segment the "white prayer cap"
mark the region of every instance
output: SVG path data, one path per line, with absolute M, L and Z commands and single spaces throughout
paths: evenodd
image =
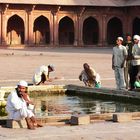
M 52 64 L 47 65 L 54 71 L 55 69 L 54 70 L 54 65 Z
M 26 81 L 22 80 L 16 85 L 19 86 L 28 87 L 28 83 Z
M 123 41 L 123 38 L 122 37 L 118 37 L 117 40 L 119 40 Z
M 134 35 L 133 39 L 135 40 L 135 39 L 140 41 L 140 36 L 138 35 Z

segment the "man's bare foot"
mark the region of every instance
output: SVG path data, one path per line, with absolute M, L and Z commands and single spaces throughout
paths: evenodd
M 37 124 L 37 127 L 43 127 L 43 125 L 39 124 Z
M 35 130 L 35 127 L 33 126 L 28 126 L 28 129 L 33 130 Z
M 34 124 L 35 127 L 43 127 L 43 125 L 36 123 L 38 124 Z

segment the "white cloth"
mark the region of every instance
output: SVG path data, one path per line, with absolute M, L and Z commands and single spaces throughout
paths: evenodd
M 134 60 L 132 60 L 132 65 L 135 66 L 140 65 L 140 43 L 138 44 L 136 44 L 133 46 L 132 53 L 134 57 Z
M 113 53 L 114 59 L 113 60 L 113 64 L 115 67 L 119 67 L 119 69 L 124 61 L 125 57 L 127 54 L 127 50 L 125 46 L 121 45 L 119 46 L 117 46 L 113 47 Z
M 37 83 L 41 82 L 41 75 L 43 74 L 48 75 L 48 66 L 43 65 L 39 67 L 36 71 L 33 77 L 33 83 L 35 84 L 39 84 Z
M 7 99 L 7 102 L 6 109 L 8 113 L 9 119 L 18 120 L 20 120 L 27 117 L 32 118 L 30 117 L 34 116 L 34 113 L 30 110 L 27 108 L 27 104 L 26 104 L 25 100 L 19 97 L 18 96 L 16 90 L 12 92 L 11 91 L 11 95 L 10 93 Z
M 84 83 L 88 80 L 88 76 L 86 72 L 85 71 L 84 69 L 80 74 L 81 78 L 80 80 L 84 82 Z M 95 81 L 98 83 L 101 83 L 101 79 L 99 73 L 97 73 L 94 71 L 96 79 L 95 77 Z

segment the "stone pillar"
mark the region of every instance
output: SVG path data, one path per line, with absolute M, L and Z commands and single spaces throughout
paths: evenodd
M 102 18 L 102 45 L 103 47 L 107 46 L 107 24 L 106 19 L 107 15 L 103 15 Z
M 2 33 L 2 37 L 1 35 L 2 39 L 1 42 L 2 40 L 2 45 L 6 45 L 7 43 L 6 39 L 6 35 L 7 29 L 6 30 L 7 24 L 6 16 L 5 12 L 2 12 L 1 18 L 2 24 L 1 28 L 2 26 L 2 31 L 1 29 Z
M 78 14 L 78 18 L 79 30 L 79 36 L 78 34 L 79 40 L 79 46 L 84 46 L 83 41 L 83 33 L 82 35 L 83 31 L 83 21 L 81 19 L 83 18 L 79 15 Z
M 78 23 L 78 17 L 76 15 L 75 20 L 74 24 L 75 22 L 74 27 L 74 46 L 77 46 L 78 44 L 78 30 L 79 32 Z
M 32 12 L 28 12 L 28 43 L 29 45 L 33 45 L 34 43 L 33 29 L 33 13 Z
M 58 29 L 59 23 L 57 23 L 57 14 L 55 12 L 53 15 L 53 21 L 54 35 L 54 45 L 57 46 L 59 45 L 58 40 L 58 36 L 59 32 Z
M 2 12 L 0 10 L 0 44 L 2 44 Z
M 27 13 L 29 12 L 26 12 L 24 23 L 24 44 L 28 44 L 29 40 L 29 33 L 28 22 L 29 22 L 28 18 L 28 14 Z
M 123 34 L 125 38 L 126 34 L 127 32 L 128 34 L 128 29 L 127 31 L 128 27 L 128 24 L 126 15 L 125 17 L 124 15 L 122 23 L 123 29 Z
M 54 17 L 52 12 L 50 20 L 50 45 L 54 45 Z
M 103 46 L 102 42 L 103 44 L 103 20 L 101 16 L 99 19 L 99 24 L 98 22 L 99 26 L 99 36 L 98 45 L 99 47 Z

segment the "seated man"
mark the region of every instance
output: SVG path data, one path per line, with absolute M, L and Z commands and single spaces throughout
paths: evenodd
M 86 86 L 93 87 L 97 87 L 97 88 L 101 87 L 100 76 L 98 73 L 96 73 L 94 69 L 90 67 L 87 63 L 84 63 L 83 68 L 84 66 L 84 69 L 79 76 L 80 81 L 83 81 L 85 85 Z
M 51 81 L 51 79 L 49 79 L 49 73 L 53 71 L 54 71 L 54 66 L 53 65 L 49 65 L 47 66 L 43 65 L 38 68 L 40 69 L 37 69 L 33 77 L 33 83 L 36 85 L 44 84 L 46 80 L 47 81 Z
M 9 119 L 18 120 L 24 119 L 25 118 L 27 124 L 27 128 L 30 129 L 35 129 L 35 127 L 42 127 L 42 125 L 38 124 L 36 121 L 35 116 L 33 112 L 29 107 L 30 105 L 33 106 L 33 104 L 30 100 L 29 95 L 28 97 L 27 90 L 28 86 L 27 82 L 22 80 L 22 81 L 19 82 L 16 89 L 10 93 L 7 99 L 7 102 L 6 109 L 8 113 L 9 117 Z

